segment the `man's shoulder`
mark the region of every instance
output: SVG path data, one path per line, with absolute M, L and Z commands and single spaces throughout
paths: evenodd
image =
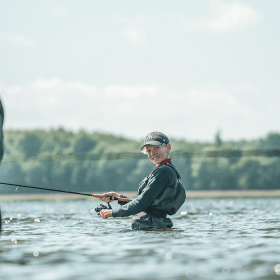
M 164 173 L 170 175 L 168 176 L 173 176 L 175 175 L 176 177 L 176 173 L 173 167 L 168 164 L 163 164 L 165 165 L 160 166 L 154 170 L 156 171 L 156 170 L 160 173 Z

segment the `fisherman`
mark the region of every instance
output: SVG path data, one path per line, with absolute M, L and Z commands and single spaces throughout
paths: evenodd
M 171 149 L 171 145 L 168 138 L 164 133 L 158 132 L 152 132 L 145 137 L 144 144 L 141 148 L 142 152 L 148 155 L 149 160 L 156 165 L 155 169 L 151 173 L 151 174 L 142 181 L 138 190 L 138 197 L 125 204 L 118 202 L 122 205 L 117 209 L 104 209 L 99 212 L 99 214 L 103 219 L 107 219 L 109 217 L 124 217 L 134 215 L 132 222 L 132 229 L 139 230 L 167 230 L 172 228 L 173 224 L 171 219 L 166 216 L 175 214 L 184 202 L 186 197 L 185 190 L 180 182 L 180 175 L 169 157 L 169 153 Z M 112 201 L 111 197 L 124 197 L 115 192 L 108 192 L 103 194 L 99 199 L 108 203 Z

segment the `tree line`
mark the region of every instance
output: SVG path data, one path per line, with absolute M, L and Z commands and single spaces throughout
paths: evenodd
M 10 130 L 4 131 L 4 155 L 0 170 L 0 181 L 10 183 L 74 191 L 93 192 L 100 192 L 113 190 L 118 191 L 136 191 L 140 182 L 153 170 L 154 166 L 139 150 L 143 142 L 115 135 L 97 132 L 91 133 L 84 131 L 74 132 L 59 128 L 60 129 L 26 131 L 20 130 Z M 280 157 L 255 157 L 257 156 L 224 157 L 188 156 L 204 152 L 232 150 L 244 151 L 253 150 L 271 150 L 280 149 L 280 133 L 270 133 L 263 138 L 249 141 L 245 140 L 223 142 L 219 131 L 212 142 L 205 143 L 197 142 L 190 142 L 183 139 L 170 139 L 172 149 L 170 156 L 181 174 L 183 184 L 187 190 L 233 190 L 278 189 L 280 185 Z M 0 186 L 0 193 L 14 193 L 15 188 Z M 35 190 L 21 188 L 16 193 L 39 192 Z M 129 153 L 133 157 L 127 157 Z

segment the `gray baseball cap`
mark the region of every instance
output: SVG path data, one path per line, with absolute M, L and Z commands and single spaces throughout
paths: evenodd
M 147 145 L 151 145 L 160 146 L 162 144 L 167 144 L 169 143 L 169 139 L 168 138 L 164 133 L 158 132 L 151 132 L 145 137 L 144 144 L 141 148 L 141 150 Z

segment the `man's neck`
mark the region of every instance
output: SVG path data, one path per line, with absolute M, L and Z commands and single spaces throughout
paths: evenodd
M 170 158 L 166 158 L 166 159 L 161 162 L 161 163 L 157 165 L 157 167 L 161 166 L 166 163 L 172 163 L 171 159 Z

